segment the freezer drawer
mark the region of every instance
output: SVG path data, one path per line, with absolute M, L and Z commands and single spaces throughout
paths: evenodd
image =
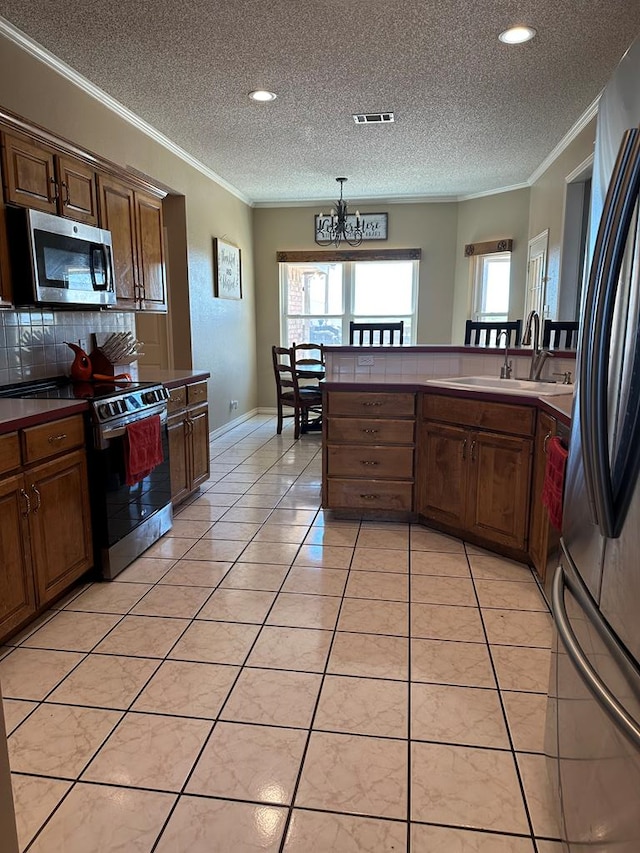
M 634 853 L 640 850 L 640 810 L 638 802 L 640 787 L 640 730 L 637 725 L 640 715 L 640 673 L 602 621 L 586 590 L 564 554 L 563 566 L 558 569 L 554 584 L 553 599 L 556 628 L 554 655 L 548 712 L 547 751 L 552 761 L 551 769 L 559 785 L 564 827 L 564 838 L 570 853 Z M 626 721 L 616 718 L 616 703 L 623 708 Z

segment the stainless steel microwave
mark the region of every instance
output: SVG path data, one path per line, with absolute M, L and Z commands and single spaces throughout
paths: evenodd
M 26 210 L 28 248 L 33 289 L 30 296 L 35 303 L 64 306 L 107 306 L 116 304 L 111 233 L 109 231 L 61 217 L 33 210 Z

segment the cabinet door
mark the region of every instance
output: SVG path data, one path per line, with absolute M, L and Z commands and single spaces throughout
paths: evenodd
M 535 444 L 529 543 L 529 553 L 534 566 L 541 580 L 545 579 L 549 549 L 557 543 L 558 535 L 550 530 L 550 524 L 546 508 L 542 504 L 542 495 L 546 465 L 546 449 L 549 439 L 557 434 L 557 423 L 555 419 L 543 412 L 539 412 Z
M 5 206 L 0 200 L 0 307 L 11 306 L 13 298 L 12 293 L 10 260 L 7 234 L 6 211 Z
M 96 183 L 95 172 L 87 165 L 76 159 L 58 154 L 57 161 L 61 212 L 64 216 L 93 225 L 97 225 L 98 219 Z
M 190 493 L 190 476 L 187 445 L 188 427 L 186 419 L 186 413 L 182 412 L 168 418 L 167 423 L 170 463 L 171 493 L 172 503 L 177 504 Z
M 55 214 L 57 210 L 57 186 L 53 152 L 41 147 L 23 138 L 4 134 L 3 141 L 3 148 L 5 199 L 9 202 Z
M 24 491 L 24 480 L 21 474 L 0 480 L 0 637 L 7 634 L 35 612 L 35 596 L 28 543 L 28 504 Z
M 137 245 L 134 191 L 115 179 L 100 175 L 98 181 L 100 208 L 100 226 L 110 231 L 112 236 L 115 283 L 118 308 L 134 310 L 136 306 L 137 264 Z
M 467 474 L 467 462 L 470 443 L 469 434 L 466 430 L 453 426 L 436 423 L 426 422 L 421 425 L 420 430 L 419 455 L 418 512 L 426 517 L 457 527 L 464 526 Z
M 159 199 L 139 193 L 135 193 L 138 230 L 138 271 L 141 294 L 140 308 L 146 310 L 167 311 L 166 291 L 166 281 L 162 211 L 162 203 Z
M 45 604 L 61 592 L 90 567 L 93 561 L 86 459 L 85 450 L 68 453 L 53 461 L 35 467 L 24 473 L 26 488 L 31 501 L 31 512 L 29 517 L 32 551 L 39 605 Z
M 209 437 L 208 414 L 208 404 L 204 404 L 188 410 L 191 450 L 191 489 L 195 489 L 209 477 Z
M 474 432 L 471 436 L 471 444 L 469 448 L 469 484 L 466 527 L 486 539 L 525 551 L 527 541 L 530 475 L 532 448 L 532 440 L 492 433 Z

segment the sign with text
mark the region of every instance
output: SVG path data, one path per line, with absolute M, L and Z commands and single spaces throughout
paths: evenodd
M 388 213 L 362 213 L 359 217 L 363 234 L 362 241 L 373 240 L 386 240 L 388 237 L 387 231 Z M 331 240 L 331 235 L 330 231 L 332 218 L 330 214 L 315 216 L 315 234 L 318 239 Z M 346 220 L 346 232 L 349 237 L 355 230 L 356 214 L 348 214 Z

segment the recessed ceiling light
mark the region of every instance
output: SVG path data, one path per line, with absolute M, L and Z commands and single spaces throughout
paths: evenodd
M 265 90 L 254 90 L 249 93 L 249 96 L 252 100 L 262 102 L 267 102 L 275 100 L 277 96 L 275 93 Z
M 498 39 L 507 44 L 518 44 L 526 42 L 534 38 L 536 34 L 536 30 L 534 28 L 524 25 L 519 25 L 507 29 L 499 34 Z

